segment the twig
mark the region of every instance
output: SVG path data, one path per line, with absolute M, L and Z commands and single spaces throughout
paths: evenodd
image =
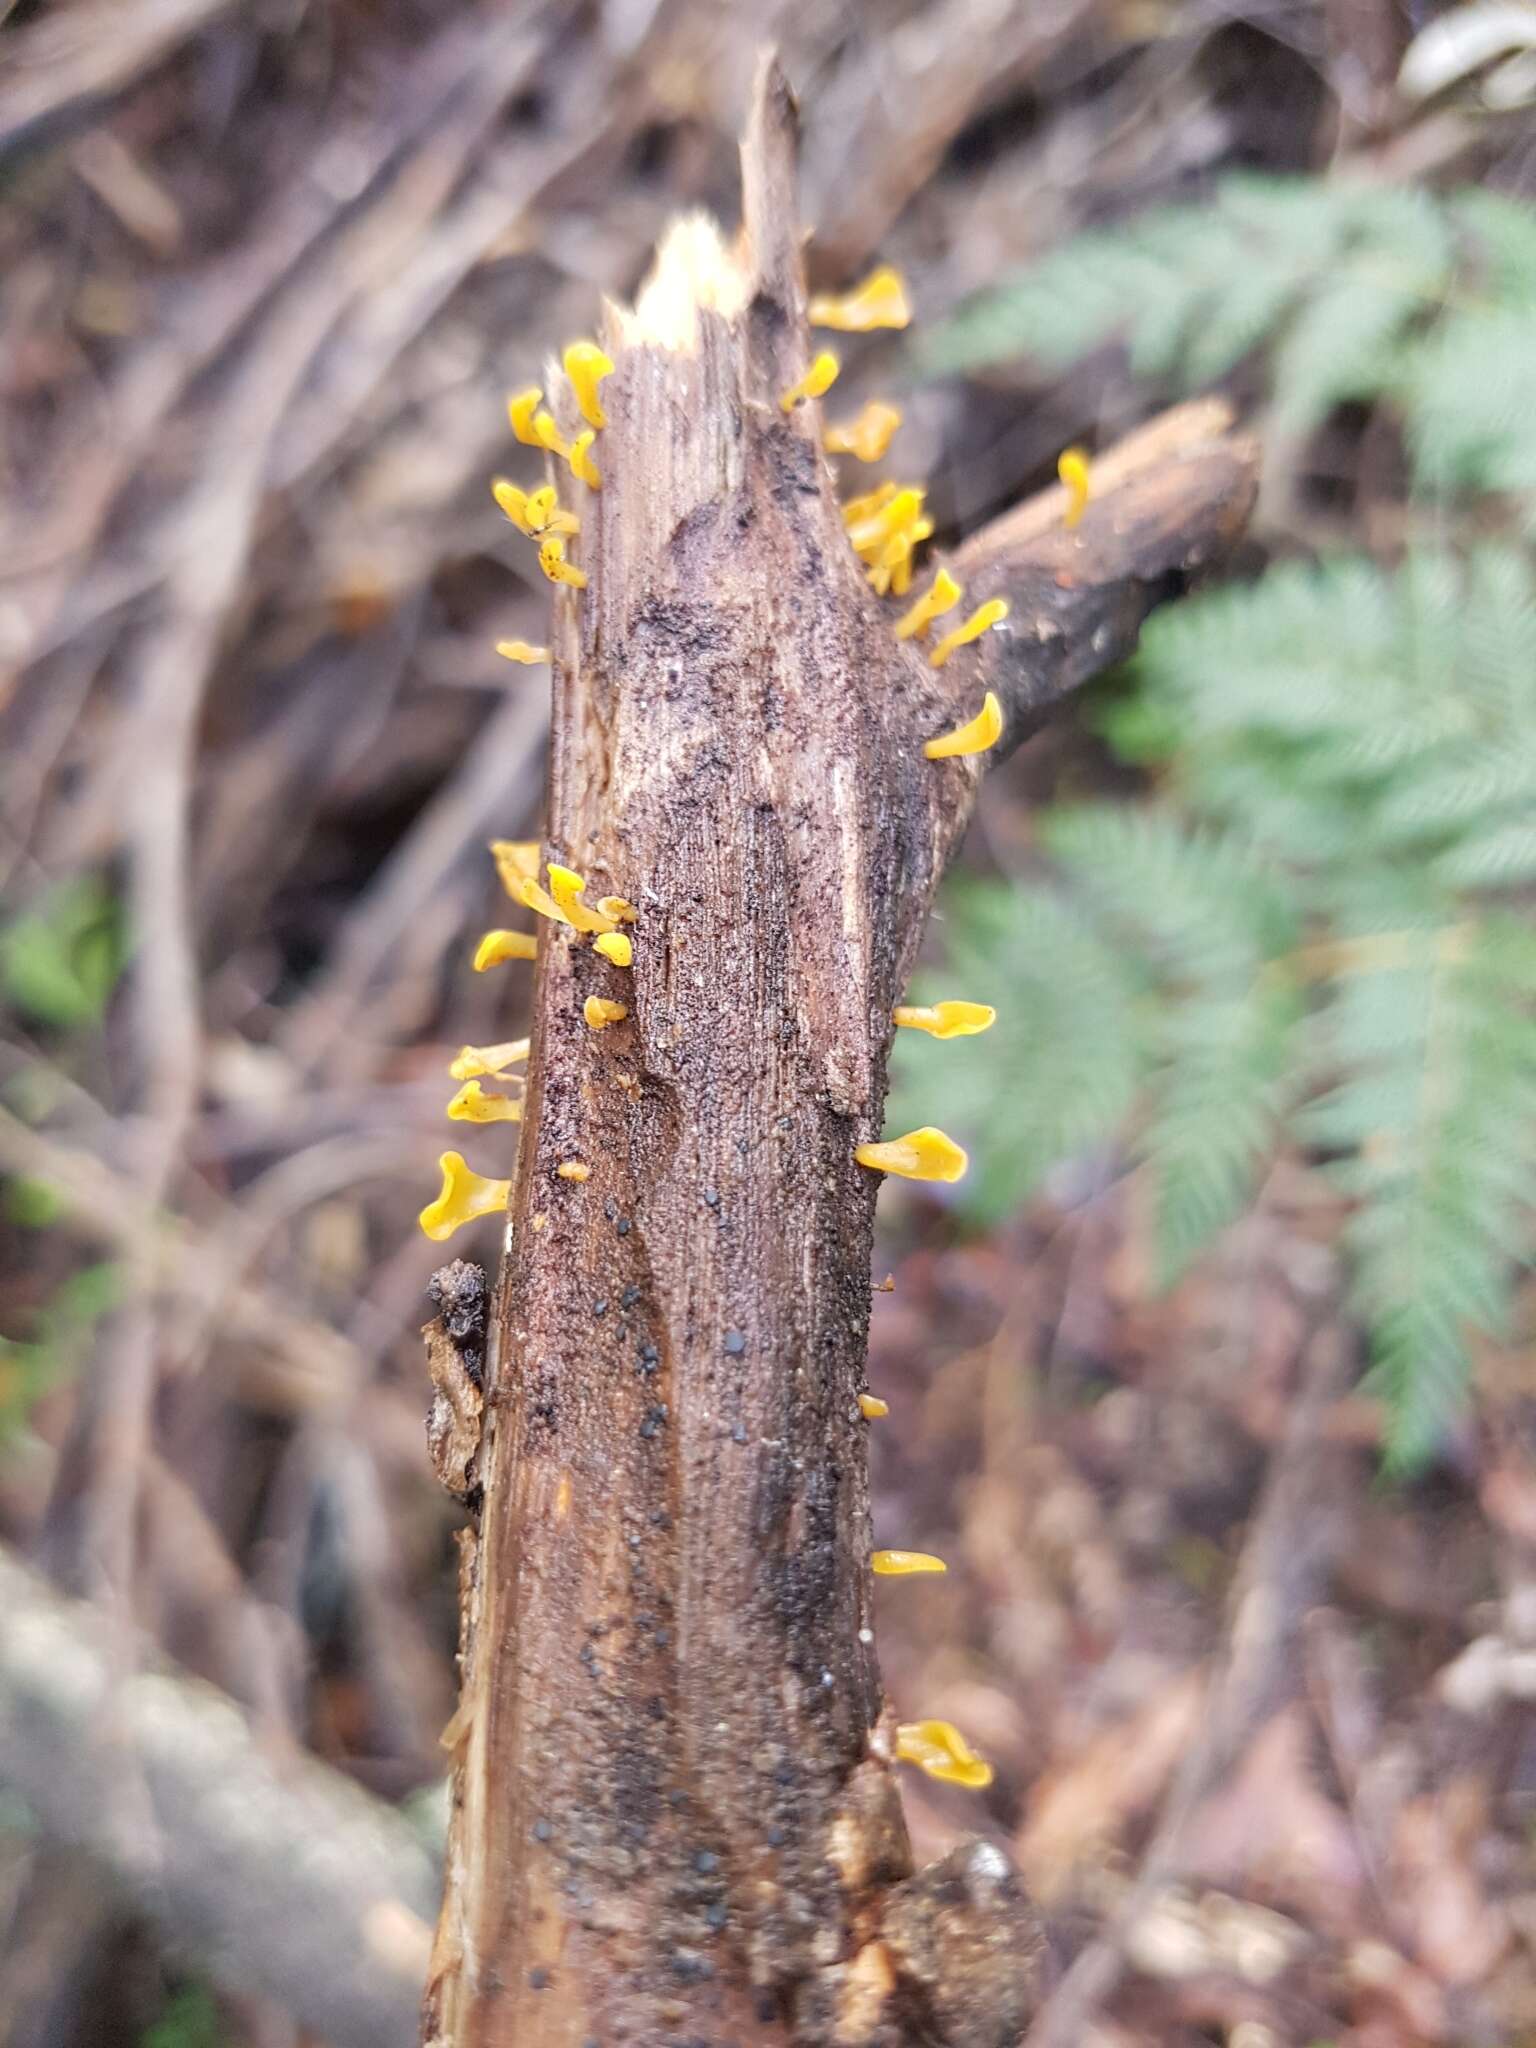
M 225 1695 L 160 1666 L 121 1676 L 109 1626 L 94 1608 L 66 1603 L 5 1552 L 0 1555 L 0 1781 L 23 1798 L 46 1835 L 90 1851 L 177 1946 L 189 1947 L 221 1982 L 270 1997 L 339 2048 L 411 2048 L 437 1878 L 429 1853 L 397 1814 L 312 1759 L 269 1756 L 253 1743 L 241 1713 Z

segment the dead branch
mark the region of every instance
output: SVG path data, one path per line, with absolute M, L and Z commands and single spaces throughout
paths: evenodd
M 0 1782 L 21 1796 L 46 1836 L 90 1852 L 176 1945 L 188 1947 L 222 1984 L 272 1997 L 305 2027 L 345 2048 L 401 2048 L 413 2038 L 436 1876 L 428 1850 L 397 1814 L 314 1760 L 259 1749 L 237 1707 L 224 1695 L 165 1667 L 123 1670 L 112 1625 L 97 1609 L 65 1602 L 12 1557 L 0 1551 Z
M 602 493 L 583 502 L 585 592 L 556 597 L 548 850 L 639 907 L 632 972 L 557 937 L 540 947 L 533 1068 L 487 1373 L 483 1530 L 465 1553 L 463 1681 L 448 1884 L 428 1994 L 427 2035 L 460 2048 L 569 2048 L 588 2040 L 833 2044 L 1011 2040 L 1035 2004 L 1035 1921 L 1006 1872 L 980 1871 L 986 1900 L 913 1886 L 871 1626 L 863 1379 L 877 1176 L 855 1162 L 854 1146 L 879 1134 L 890 1031 L 941 871 L 968 818 L 982 771 L 976 760 L 927 761 L 922 743 L 975 712 L 990 681 L 1018 738 L 1051 701 L 1127 648 L 1145 611 L 1239 532 L 1254 490 L 1254 455 L 1207 411 L 1179 415 L 1105 465 L 1101 499 L 1073 535 L 1056 532 L 1048 501 L 1002 522 L 960 551 L 968 604 L 1006 591 L 1015 611 L 981 659 L 936 669 L 891 627 L 848 547 L 813 405 L 786 415 L 778 401 L 808 362 L 790 95 L 766 68 L 743 153 L 745 229 L 738 253 L 698 219 L 674 228 L 633 311 L 608 311 Z M 986 1996 L 933 1980 L 938 1954 L 985 1960 Z M 588 996 L 623 1000 L 629 1015 L 599 1033 L 581 1021 Z
M 88 114 L 101 99 L 121 90 L 228 9 L 231 0 L 146 0 L 146 4 L 126 9 L 110 0 L 53 9 L 22 32 L 6 39 L 5 82 L 0 91 L 0 157 L 39 142 Z

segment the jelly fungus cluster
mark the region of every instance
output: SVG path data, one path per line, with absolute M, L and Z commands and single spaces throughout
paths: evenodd
M 622 973 L 633 965 L 635 906 L 617 895 L 586 902 L 586 880 L 569 867 L 550 861 L 540 884 L 538 844 L 496 840 L 490 849 L 508 897 L 539 919 L 564 929 Z M 537 385 L 513 393 L 506 404 L 514 439 L 567 467 L 573 482 L 594 493 L 604 486 L 595 443 L 608 422 L 599 391 L 615 364 L 595 342 L 578 339 L 563 352 L 564 375 L 585 428 L 567 442 Z M 886 481 L 843 502 L 847 538 L 877 596 L 904 598 L 911 592 L 918 548 L 934 533 L 923 486 Z M 494 501 L 515 529 L 532 542 L 547 580 L 577 591 L 587 588 L 587 573 L 567 556 L 582 532 L 581 519 L 548 483 L 528 489 L 499 477 L 491 484 Z M 484 1047 L 463 1046 L 448 1070 L 459 1086 L 447 1107 L 451 1120 L 475 1123 L 516 1123 L 523 1115 L 525 1081 L 512 1071 L 528 1061 L 527 1038 Z M 883 265 L 846 294 L 814 296 L 808 307 L 810 324 L 846 333 L 905 328 L 912 315 L 900 273 Z M 441 1154 L 442 1191 L 420 1214 L 420 1227 L 434 1241 L 508 1206 L 511 1181 L 477 1174 L 456 1150 Z M 853 1157 L 865 1168 L 912 1179 L 953 1182 L 965 1174 L 968 1155 L 941 1131 L 927 1125 L 895 1139 L 860 1144 Z M 946 1721 L 925 1720 L 897 1727 L 894 1755 L 937 1779 L 979 1789 L 991 1783 L 991 1768 Z M 872 400 L 851 420 L 824 428 L 825 452 L 870 464 L 883 460 L 903 419 L 898 407 Z M 985 1004 L 953 1000 L 894 1009 L 893 1025 L 948 1039 L 986 1031 L 996 1012 Z M 995 745 L 1004 728 L 1000 701 L 988 690 L 974 718 L 926 742 L 923 753 L 934 761 L 980 754 Z M 897 640 L 924 643 L 932 626 L 960 603 L 964 590 L 942 565 L 893 625 Z M 991 597 L 927 649 L 934 670 L 1008 617 L 1007 601 Z M 786 416 L 826 395 L 839 375 L 840 358 L 824 348 L 778 400 Z M 476 972 L 538 955 L 536 933 L 494 928 L 480 939 L 472 961 Z M 1088 457 L 1075 447 L 1061 455 L 1058 474 L 1067 494 L 1064 524 L 1077 526 L 1089 497 Z M 880 1577 L 944 1573 L 944 1561 L 923 1551 L 874 1550 L 869 1567 Z M 594 1033 L 623 1022 L 630 1012 L 624 1000 L 593 994 L 583 1000 L 582 1021 Z M 496 642 L 498 656 L 518 664 L 547 664 L 550 650 L 516 638 Z M 559 1179 L 580 1186 L 592 1169 L 573 1157 L 555 1167 Z M 857 1397 L 861 1417 L 873 1421 L 888 1414 L 888 1403 L 867 1391 Z

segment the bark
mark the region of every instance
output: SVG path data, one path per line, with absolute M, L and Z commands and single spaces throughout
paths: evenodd
M 486 1366 L 483 1527 L 464 1544 L 464 1669 L 448 1884 L 427 2001 L 427 2037 L 465 2048 L 659 2042 L 817 2044 L 929 2039 L 964 2007 L 956 2040 L 1010 2039 L 1030 2009 L 1036 1940 L 1027 1905 L 991 1865 L 915 1893 L 871 1629 L 864 1381 L 876 1175 L 855 1164 L 854 1146 L 880 1134 L 888 1039 L 938 878 L 970 812 L 981 765 L 924 759 L 922 742 L 975 712 L 990 681 L 1019 738 L 1051 700 L 1126 649 L 1146 608 L 1240 530 L 1253 495 L 1253 453 L 1197 407 L 1120 460 L 1120 481 L 1073 535 L 1059 531 L 1059 505 L 1027 509 L 960 551 L 967 606 L 1002 593 L 1015 605 L 1008 627 L 938 670 L 895 638 L 847 543 L 813 404 L 786 417 L 777 400 L 808 363 L 790 95 L 773 67 L 761 77 L 744 154 L 744 236 L 729 252 L 698 222 L 674 229 L 633 312 L 608 310 L 602 493 L 585 497 L 578 560 L 590 586 L 557 594 L 547 852 L 639 907 L 629 973 L 552 927 L 541 944 L 528 1101 Z M 984 2017 L 930 1983 L 938 1958 L 969 1953 L 994 1981 Z M 626 1002 L 625 1022 L 593 1032 L 581 1020 L 589 994 Z

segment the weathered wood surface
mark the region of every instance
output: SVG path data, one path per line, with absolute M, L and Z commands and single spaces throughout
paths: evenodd
M 1253 496 L 1254 456 L 1208 407 L 1163 422 L 1070 536 L 1051 507 L 1024 508 L 960 550 L 967 606 L 1002 592 L 1015 606 L 1008 625 L 937 672 L 893 632 L 848 546 L 813 404 L 787 417 L 776 401 L 808 362 L 790 95 L 768 69 L 744 150 L 744 237 L 735 251 L 696 221 L 675 229 L 634 312 L 608 311 L 602 494 L 582 495 L 584 592 L 557 593 L 547 852 L 639 907 L 630 972 L 550 927 L 539 952 L 533 1063 L 487 1370 L 483 1530 L 465 1543 L 465 1695 L 451 1735 L 458 1763 L 447 1894 L 427 2002 L 427 2036 L 466 2048 L 578 2048 L 581 2043 L 820 2043 L 1011 2038 L 1034 1978 L 1033 1923 L 1015 1889 L 988 1870 L 895 1893 L 912 1874 L 872 1634 L 864 1381 L 876 1175 L 855 1164 L 854 1146 L 880 1133 L 892 1007 L 902 996 L 938 877 L 967 819 L 983 764 L 924 759 L 922 741 L 973 714 L 990 682 L 1019 737 L 1057 697 L 1127 649 L 1146 610 L 1239 533 Z M 981 2007 L 924 1982 L 934 1956 L 962 1954 L 968 1925 L 994 1985 Z M 627 1002 L 627 1020 L 595 1032 L 581 1018 L 588 994 Z

